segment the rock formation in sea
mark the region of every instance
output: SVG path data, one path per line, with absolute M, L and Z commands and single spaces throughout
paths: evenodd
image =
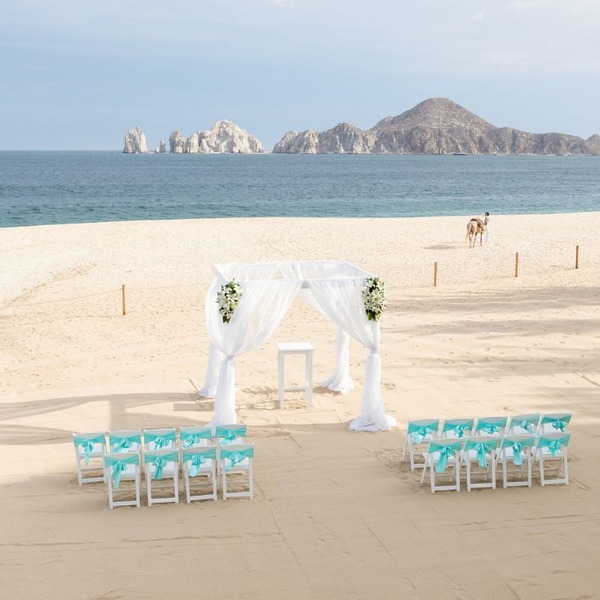
M 181 133 L 177 129 L 171 133 L 169 138 L 170 152 L 178 154 L 184 152 L 185 139 Z
M 139 127 L 135 127 L 128 130 L 125 135 L 123 153 L 146 153 L 148 152 L 146 140 L 144 132 Z
M 247 154 L 264 152 L 260 141 L 231 121 L 221 120 L 214 124 L 210 130 L 196 132 L 185 139 L 177 130 L 170 135 L 170 147 L 172 153 L 238 153 Z
M 163 140 L 161 140 L 159 146 L 159 153 L 166 153 L 166 142 Z
M 600 136 L 593 136 L 587 140 L 571 135 L 556 133 L 534 134 L 506 127 L 498 128 L 450 100 L 442 98 L 433 98 L 425 101 L 397 116 L 384 118 L 369 130 L 362 130 L 346 123 L 339 124 L 332 129 L 322 132 L 316 132 L 312 130 L 287 132 L 274 148 L 273 153 L 336 153 L 361 154 L 366 153 L 393 154 L 600 154 Z

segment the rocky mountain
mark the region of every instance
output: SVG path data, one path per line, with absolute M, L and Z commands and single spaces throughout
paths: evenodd
M 390 154 L 559 154 L 600 154 L 600 136 L 596 135 L 587 140 L 571 135 L 556 133 L 534 134 L 506 127 L 498 128 L 450 100 L 442 98 L 433 98 L 425 101 L 397 116 L 384 118 L 372 128 L 365 131 L 346 123 L 342 123 L 327 131 L 317 132 L 312 130 L 287 132 L 274 148 L 273 153 L 345 153 L 358 154 L 367 153 Z
M 136 127 L 130 129 L 126 132 L 125 137 L 123 153 L 146 153 L 148 152 L 146 140 L 144 133 L 140 128 Z
M 238 153 L 247 154 L 264 152 L 261 142 L 231 121 L 221 120 L 214 124 L 210 130 L 196 132 L 186 138 L 177 130 L 172 133 L 169 139 L 171 153 Z

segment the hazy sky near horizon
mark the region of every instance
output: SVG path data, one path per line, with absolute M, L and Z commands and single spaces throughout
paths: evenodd
M 143 129 L 151 149 L 177 129 L 185 136 L 211 127 L 218 119 L 230 119 L 257 137 L 268 151 L 289 129 L 328 129 L 343 121 L 367 129 L 384 117 L 398 114 L 431 97 L 447 97 L 497 126 L 509 126 L 532 132 L 556 131 L 587 137 L 600 131 L 600 0 L 369 0 L 159 0 L 0 0 L 0 149 L 92 149 L 122 150 L 124 131 L 137 125 Z

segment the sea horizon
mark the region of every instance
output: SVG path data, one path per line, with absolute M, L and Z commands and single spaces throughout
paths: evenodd
M 0 227 L 105 222 L 243 217 L 320 217 L 371 218 L 449 216 L 475 216 L 487 211 L 493 214 L 552 214 L 600 211 L 600 156 L 497 155 L 337 154 L 174 154 L 168 153 L 126 154 L 116 150 L 1 150 L 0 155 Z

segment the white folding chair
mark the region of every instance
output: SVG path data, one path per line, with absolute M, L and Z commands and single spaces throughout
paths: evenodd
M 146 476 L 146 486 L 148 506 L 161 503 L 179 503 L 179 450 L 175 448 L 166 448 L 158 450 L 144 452 L 144 460 Z M 156 482 L 163 482 L 166 480 L 171 480 L 168 486 L 161 485 Z
M 408 421 L 407 428 L 405 432 L 405 439 L 403 457 L 405 461 L 407 449 L 409 453 L 411 471 L 420 468 L 424 468 L 424 463 L 415 461 L 415 456 L 418 455 L 421 446 L 438 437 L 440 419 L 420 419 L 416 420 Z
M 135 452 L 139 453 L 141 450 L 141 431 L 137 429 L 135 430 L 117 430 L 108 432 L 109 448 L 110 453 Z
M 193 447 L 186 449 L 182 448 L 182 467 L 187 504 L 194 500 L 203 500 L 208 499 L 217 500 L 216 452 L 216 447 Z M 206 490 L 211 488 L 211 492 L 199 490 Z
M 571 435 L 569 432 L 564 433 L 560 432 L 553 433 L 541 434 L 538 438 L 535 450 L 535 458 L 539 465 L 541 486 L 553 484 L 569 484 L 568 454 L 568 447 Z M 550 479 L 547 475 L 547 471 L 556 471 L 556 477 Z M 564 475 L 560 478 L 561 465 Z
M 473 435 L 478 436 L 501 436 L 504 434 L 508 418 L 507 416 L 497 416 L 491 417 L 478 418 L 473 431 Z
M 103 462 L 103 457 L 106 452 L 106 436 L 105 432 L 94 432 L 92 433 L 73 433 L 73 440 L 77 466 L 78 482 L 80 486 L 84 483 L 101 482 L 106 482 L 106 477 Z
M 465 439 L 462 452 L 461 463 L 466 464 L 466 478 L 467 490 L 470 491 L 475 488 L 496 488 L 496 452 L 501 438 L 494 436 L 476 436 Z M 473 481 L 474 477 L 478 480 Z
M 143 441 L 144 449 L 150 451 L 165 449 L 171 449 L 175 448 L 177 439 L 176 434 L 176 429 L 174 428 L 150 429 L 143 429 Z
M 532 413 L 528 414 L 512 415 L 506 429 L 506 434 L 511 435 L 526 434 L 533 435 L 537 432 L 541 415 L 538 413 Z
M 222 476 L 222 493 L 224 499 L 235 497 L 244 497 L 253 498 L 253 474 L 254 444 L 234 444 L 220 447 L 220 468 Z M 246 488 L 238 491 L 230 491 L 231 486 Z
M 245 424 L 225 424 L 223 425 L 217 425 L 215 432 L 215 439 L 217 451 L 217 468 L 220 473 L 221 462 L 220 457 L 220 449 L 222 446 L 242 444 L 246 443 L 247 427 Z
M 570 421 L 572 417 L 572 413 L 565 412 L 561 413 L 556 413 L 542 414 L 538 430 L 538 435 L 549 433 L 563 433 L 569 430 Z
M 109 504 L 110 509 L 120 506 L 133 506 L 140 507 L 140 489 L 141 477 L 140 458 L 139 453 L 125 452 L 127 453 L 109 453 L 104 456 L 105 471 L 107 475 Z M 119 486 L 125 481 L 133 481 L 134 485 L 134 499 L 127 499 L 115 500 L 115 493 L 118 489 L 121 495 L 130 495 L 131 489 L 125 490 Z
M 430 472 L 430 480 L 431 492 L 453 490 L 460 491 L 460 464 L 461 452 L 464 441 L 455 439 L 447 440 L 438 439 L 430 441 L 425 456 L 425 465 L 422 475 L 421 482 L 423 484 L 428 467 Z M 450 480 L 454 483 L 444 484 L 438 484 L 435 477 L 449 477 L 445 470 L 451 466 Z
M 502 438 L 497 456 L 497 463 L 502 464 L 503 482 L 503 488 L 525 486 L 532 487 L 532 469 L 533 451 L 536 441 L 535 435 L 527 433 L 526 434 L 506 435 Z M 509 478 L 509 474 L 512 476 L 518 475 L 518 479 Z
M 473 418 L 455 418 L 451 419 L 446 419 L 443 424 L 441 430 L 441 439 L 462 439 L 471 436 L 475 419 Z

